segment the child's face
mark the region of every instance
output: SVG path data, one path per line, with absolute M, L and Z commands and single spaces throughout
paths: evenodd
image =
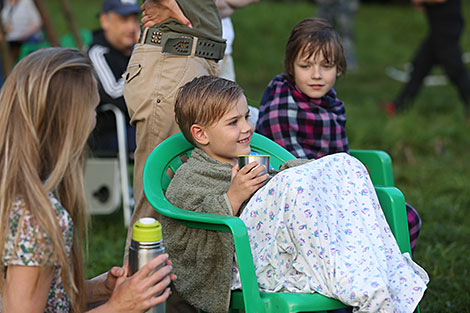
M 250 153 L 250 143 L 254 128 L 249 116 L 249 109 L 247 103 L 246 97 L 242 95 L 232 109 L 222 116 L 220 120 L 213 124 L 204 128 L 204 132 L 208 140 L 206 145 L 201 146 L 201 149 L 214 159 L 224 163 L 234 164 L 235 160 L 238 155 L 245 155 Z
M 333 88 L 338 75 L 336 65 L 328 64 L 321 51 L 316 55 L 318 56 L 312 55 L 309 59 L 299 53 L 294 63 L 294 73 L 295 83 L 302 92 L 311 98 L 320 98 Z

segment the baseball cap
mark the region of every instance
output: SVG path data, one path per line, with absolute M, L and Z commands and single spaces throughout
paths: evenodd
M 137 0 L 104 0 L 102 6 L 102 8 L 101 13 L 114 12 L 122 16 L 125 16 L 138 13 L 140 12 L 140 9 L 137 3 Z

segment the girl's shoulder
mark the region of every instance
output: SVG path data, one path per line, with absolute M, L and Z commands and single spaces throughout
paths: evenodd
M 27 209 L 24 199 L 21 197 L 17 197 L 19 198 L 15 201 L 10 209 L 9 220 L 10 229 L 17 229 L 19 223 L 23 220 L 31 221 L 28 226 L 35 227 L 37 223 L 36 219 L 33 215 L 30 210 Z M 48 197 L 51 203 L 53 210 L 59 221 L 61 225 L 65 223 L 72 223 L 72 220 L 68 212 L 62 205 L 56 197 L 52 193 L 48 193 Z
M 8 230 L 6 234 L 4 252 L 4 265 L 10 264 L 35 266 L 42 265 L 51 265 L 53 252 L 52 245 L 49 237 L 46 231 L 41 228 L 37 219 L 27 207 L 23 198 L 19 197 L 13 204 L 10 209 L 8 220 Z M 48 194 L 66 245 L 71 247 L 73 234 L 73 223 L 69 214 L 52 194 Z

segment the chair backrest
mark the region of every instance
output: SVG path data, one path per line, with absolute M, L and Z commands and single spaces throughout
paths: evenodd
M 167 139 L 155 148 L 158 152 L 150 154 L 147 163 L 152 163 L 152 173 L 157 173 L 165 169 L 165 174 L 162 175 L 161 180 L 157 183 L 158 179 L 153 178 L 152 180 L 147 182 L 148 185 L 154 187 L 158 187 L 163 190 L 166 190 L 174 172 L 181 166 L 186 158 L 189 158 L 194 147 L 192 144 L 187 141 L 181 133 L 179 133 Z M 262 154 L 270 154 L 270 164 L 277 169 L 285 162 L 295 158 L 294 156 L 285 149 L 267 138 L 254 132 L 250 146 L 253 151 Z M 150 159 L 154 158 L 158 158 L 158 162 L 153 163 Z M 169 167 L 170 171 L 166 171 Z

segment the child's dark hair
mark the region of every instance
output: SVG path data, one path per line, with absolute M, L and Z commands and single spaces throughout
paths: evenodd
M 341 75 L 345 73 L 347 66 L 342 44 L 339 35 L 334 29 L 326 20 L 319 18 L 309 18 L 303 20 L 296 25 L 292 31 L 288 40 L 285 51 L 284 67 L 290 81 L 294 81 L 294 63 L 299 55 L 305 58 L 310 58 L 313 54 L 316 58 L 321 51 L 326 61 L 337 66 L 337 72 Z
M 191 126 L 195 124 L 202 126 L 209 126 L 216 122 L 235 105 L 243 94 L 243 90 L 239 85 L 232 81 L 213 76 L 200 76 L 187 83 L 181 87 L 178 93 L 174 109 L 175 113 L 175 119 L 186 139 L 193 144 L 197 145 L 191 134 Z

